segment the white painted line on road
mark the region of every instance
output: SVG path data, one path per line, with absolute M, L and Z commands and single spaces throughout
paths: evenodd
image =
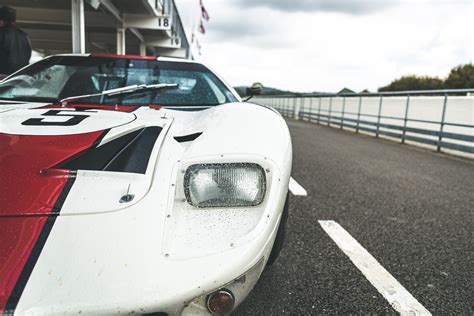
M 298 183 L 291 177 L 290 180 L 289 185 L 289 189 L 293 195 L 298 196 L 307 196 L 307 191 Z
M 341 226 L 337 222 L 328 220 L 329 221 L 319 221 L 320 225 L 339 247 L 350 259 L 354 264 L 391 305 L 397 311 L 403 315 L 431 315 L 431 313 L 408 292 L 382 265 L 364 248 Z

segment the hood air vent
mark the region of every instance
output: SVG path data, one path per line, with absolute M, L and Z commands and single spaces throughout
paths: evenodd
M 177 142 L 181 143 L 193 141 L 199 137 L 202 133 L 203 132 L 199 132 L 197 133 L 181 136 L 175 136 L 174 138 Z
M 139 173 L 145 174 L 149 159 L 155 143 L 162 129 L 159 127 L 147 127 L 130 133 L 113 140 L 101 146 L 96 145 L 77 157 L 60 165 L 55 167 L 60 169 L 81 170 L 114 171 L 119 172 Z

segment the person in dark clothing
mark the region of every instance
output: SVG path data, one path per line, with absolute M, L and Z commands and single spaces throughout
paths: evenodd
M 15 24 L 16 20 L 16 10 L 8 6 L 0 7 L 0 74 L 8 75 L 27 65 L 31 57 L 32 51 L 28 35 Z

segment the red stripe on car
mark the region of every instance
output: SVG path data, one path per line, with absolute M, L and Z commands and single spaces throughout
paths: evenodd
M 111 105 L 106 105 L 84 104 L 69 104 L 65 106 L 62 106 L 58 104 L 51 104 L 40 108 L 48 108 L 69 109 L 94 109 L 110 111 L 124 112 L 128 112 L 129 113 L 134 111 L 138 109 L 140 106 L 132 105 L 119 105 L 115 106 Z
M 125 55 L 107 54 L 91 54 L 90 57 L 99 57 L 108 58 L 127 59 L 146 60 L 157 60 L 157 57 L 155 56 L 151 56 L 131 55 Z
M 98 143 L 104 131 L 72 135 L 46 136 L 16 135 L 0 133 L 0 258 L 0 314 L 9 314 L 13 312 L 46 241 L 50 231 L 66 197 L 73 183 L 74 179 L 68 170 L 61 173 L 49 173 L 44 171 Z

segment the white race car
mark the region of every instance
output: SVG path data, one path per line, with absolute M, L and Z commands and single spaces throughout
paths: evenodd
M 31 315 L 98 314 L 205 315 L 225 315 L 233 311 L 250 292 L 265 267 L 275 261 L 282 247 L 288 210 L 287 195 L 292 162 L 292 148 L 288 128 L 281 116 L 270 108 L 243 102 L 233 89 L 202 64 L 170 58 L 100 55 L 55 55 L 33 64 L 6 78 L 0 84 L 0 314 Z

